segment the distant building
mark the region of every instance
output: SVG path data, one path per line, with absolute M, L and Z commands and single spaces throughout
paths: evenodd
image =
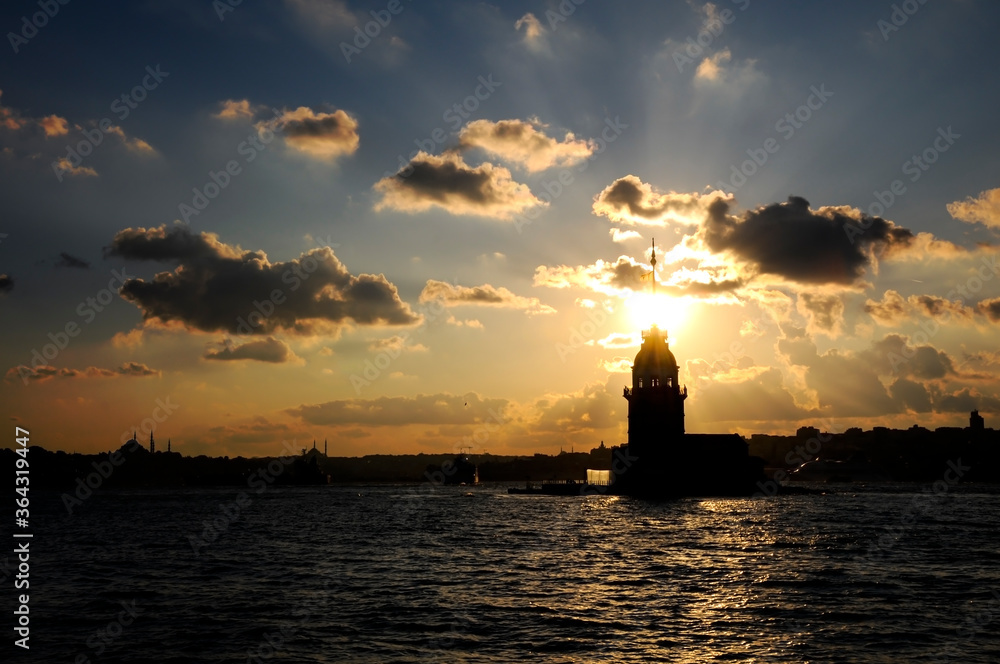
M 973 410 L 970 414 L 970 429 L 977 431 L 981 431 L 985 429 L 985 423 L 984 418 L 980 415 L 978 410 Z

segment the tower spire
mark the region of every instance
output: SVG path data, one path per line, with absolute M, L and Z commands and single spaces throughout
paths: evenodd
M 651 250 L 652 254 L 651 258 L 652 274 L 652 293 L 655 297 L 656 291 L 656 279 L 655 268 L 656 264 L 655 245 L 655 238 L 651 238 Z

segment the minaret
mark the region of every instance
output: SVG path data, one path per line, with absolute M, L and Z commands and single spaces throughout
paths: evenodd
M 150 453 L 155 453 L 155 444 L 152 430 L 150 433 L 150 437 L 149 448 Z
M 328 440 L 324 439 L 324 456 L 327 456 L 327 441 Z
M 167 452 L 170 453 L 171 451 L 171 441 L 168 437 L 168 445 Z

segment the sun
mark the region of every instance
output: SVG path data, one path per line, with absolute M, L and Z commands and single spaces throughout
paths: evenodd
M 688 313 L 689 303 L 686 299 L 672 297 L 660 294 L 656 295 L 649 293 L 634 293 L 627 299 L 626 304 L 632 324 L 641 330 L 645 330 L 654 325 L 668 331 L 671 337 L 675 338 L 685 325 Z

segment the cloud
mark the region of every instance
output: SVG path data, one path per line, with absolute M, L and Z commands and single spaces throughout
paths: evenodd
M 890 393 L 893 398 L 903 403 L 906 408 L 911 411 L 921 413 L 932 411 L 931 397 L 924 385 L 920 383 L 904 378 L 900 378 L 893 383 L 890 387 Z
M 879 301 L 867 299 L 864 305 L 864 311 L 882 325 L 893 326 L 908 319 L 927 316 L 940 320 L 953 322 L 971 321 L 977 309 L 965 306 L 959 301 L 951 301 L 941 297 L 932 295 L 912 295 L 906 298 L 896 291 L 888 288 Z M 981 308 L 979 313 L 986 313 Z
M 816 410 L 800 407 L 783 383 L 781 372 L 775 368 L 755 367 L 749 371 L 734 371 L 731 379 L 722 381 L 716 380 L 706 380 L 698 389 L 692 388 L 692 396 L 697 399 L 698 417 L 705 421 L 763 421 L 786 420 L 794 421 L 816 416 Z
M 914 377 L 925 380 L 936 379 L 957 375 L 954 363 L 948 354 L 929 345 L 912 346 L 906 337 L 898 334 L 889 334 L 879 341 L 873 342 L 871 350 L 860 355 L 871 365 L 886 375 L 898 375 L 904 377 Z
M 1000 298 L 981 300 L 976 306 L 976 310 L 980 313 L 986 316 L 993 322 L 1000 322 Z
M 593 265 L 566 266 L 537 266 L 534 276 L 534 285 L 553 288 L 581 287 L 597 293 L 621 297 L 627 297 L 634 292 L 648 291 L 650 282 L 643 279 L 651 270 L 651 266 L 637 261 L 631 257 L 622 255 L 613 263 L 599 258 Z M 667 280 L 658 282 L 658 293 L 675 296 L 710 297 L 740 288 L 743 284 L 742 280 L 702 270 L 696 272 L 682 269 L 674 272 Z
M 370 400 L 357 398 L 332 401 L 319 404 L 307 404 L 288 409 L 288 413 L 314 425 L 329 425 L 362 424 L 377 426 L 403 426 L 413 424 L 477 424 L 491 419 L 491 412 L 502 412 L 508 402 L 503 399 L 481 397 L 477 394 L 457 395 L 446 393 L 427 395 L 419 394 L 413 397 L 382 397 Z
M 3 106 L 0 102 L 0 127 L 15 132 L 24 132 L 42 136 L 46 138 L 52 138 L 69 134 L 69 123 L 66 118 L 53 114 L 43 117 L 36 118 L 24 115 L 15 109 Z M 0 98 L 3 93 L 0 89 Z
M 727 48 L 703 59 L 696 69 L 695 74 L 695 78 L 704 81 L 716 82 L 724 78 L 724 74 L 723 65 L 731 60 L 732 56 L 730 50 Z
M 151 368 L 144 364 L 135 362 L 127 362 L 115 369 L 109 369 L 92 366 L 82 370 L 66 368 L 59 368 L 49 365 L 42 365 L 34 368 L 23 365 L 11 368 L 5 373 L 5 379 L 10 382 L 21 380 L 25 382 L 42 382 L 55 378 L 100 378 L 160 376 L 162 372 Z
M 531 172 L 543 171 L 555 167 L 567 167 L 583 161 L 590 157 L 596 148 L 595 143 L 578 139 L 571 133 L 567 133 L 561 142 L 539 130 L 545 126 L 537 121 L 503 120 L 497 122 L 481 119 L 470 122 L 460 131 L 459 138 L 461 148 L 479 148 L 506 161 L 513 162 Z
M 967 414 L 973 410 L 988 410 L 994 412 L 1000 411 L 1000 400 L 995 397 L 983 394 L 971 388 L 963 388 L 951 393 L 945 393 L 937 395 L 934 401 L 934 410 L 939 412 Z
M 821 332 L 830 336 L 839 336 L 843 322 L 845 306 L 842 298 L 837 295 L 826 295 L 807 293 L 801 293 L 798 298 L 797 308 L 801 314 L 807 318 L 809 329 L 811 333 Z
M 261 122 L 256 125 L 258 129 L 265 127 L 282 132 L 284 143 L 294 150 L 316 159 L 332 161 L 342 156 L 352 154 L 359 148 L 358 121 L 343 110 L 337 110 L 331 113 L 318 113 L 307 107 L 300 107 L 292 111 L 286 110 L 279 116 L 271 120 Z
M 732 198 L 720 191 L 705 194 L 668 192 L 663 194 L 633 175 L 628 175 L 617 180 L 603 190 L 595 197 L 592 210 L 595 214 L 603 216 L 614 222 L 635 225 L 666 226 L 669 220 L 688 225 L 698 224 L 704 218 L 713 202 L 720 199 L 727 200 Z
M 392 351 L 399 351 L 406 350 L 414 352 L 425 352 L 429 349 L 421 343 L 410 344 L 408 336 L 395 335 L 388 338 L 382 338 L 374 340 L 368 346 L 369 351 L 374 352 L 379 352 L 387 350 Z
M 82 259 L 77 258 L 65 252 L 60 252 L 60 259 L 55 264 L 56 266 L 83 269 L 87 269 L 90 267 L 90 263 Z
M 533 282 L 535 286 L 555 288 L 583 287 L 599 293 L 610 295 L 623 295 L 632 290 L 643 290 L 646 285 L 641 278 L 650 271 L 650 266 L 638 262 L 628 256 L 622 255 L 614 263 L 599 259 L 592 265 L 569 266 L 565 265 L 550 267 L 542 265 L 536 268 Z
M 555 309 L 547 305 L 542 304 L 539 299 L 519 296 L 502 287 L 495 287 L 489 284 L 472 287 L 459 286 L 431 279 L 427 281 L 419 297 L 420 303 L 435 301 L 442 301 L 446 306 L 469 305 L 484 305 L 517 309 L 522 310 L 529 314 L 542 314 L 555 313 Z
M 527 186 L 513 181 L 510 170 L 487 162 L 474 168 L 465 163 L 459 154 L 450 152 L 436 157 L 421 151 L 410 162 L 408 166 L 394 176 L 383 178 L 373 188 L 383 196 L 374 208 L 379 211 L 387 208 L 409 213 L 423 212 L 436 206 L 454 215 L 474 215 L 505 220 L 530 208 L 548 205 L 534 196 Z
M 125 146 L 128 149 L 139 154 L 150 155 L 156 154 L 156 150 L 148 143 L 141 139 L 128 137 L 120 126 L 112 125 L 107 130 L 108 134 L 117 136 Z
M 259 132 L 273 131 L 280 134 L 285 145 L 292 150 L 313 159 L 332 162 L 341 157 L 355 153 L 360 145 L 357 119 L 341 109 L 330 112 L 318 112 L 308 107 L 301 106 L 293 110 L 285 109 L 279 111 L 263 105 L 255 105 L 247 99 L 236 100 L 230 99 L 220 102 L 220 110 L 212 116 L 225 121 L 243 121 L 251 123 Z
M 59 136 L 69 134 L 68 123 L 66 119 L 53 114 L 43 118 L 38 122 L 47 137 Z
M 548 395 L 536 400 L 531 408 L 539 414 L 534 420 L 527 423 L 528 430 L 532 432 L 553 432 L 566 433 L 618 427 L 625 415 L 624 401 L 621 397 L 620 388 L 609 389 L 606 385 L 596 383 L 587 386 L 581 390 L 568 394 Z
M 606 337 L 595 342 L 603 348 L 619 349 L 620 348 L 638 348 L 642 341 L 639 333 L 612 333 Z
M 224 120 L 251 119 L 256 115 L 256 111 L 251 107 L 249 100 L 244 99 L 242 100 L 226 100 L 220 104 L 221 107 L 219 112 L 213 115 L 213 117 Z
M 235 347 L 228 337 L 223 344 L 224 347 L 218 350 L 209 350 L 203 355 L 204 359 L 229 361 L 238 360 L 251 360 L 270 363 L 285 363 L 299 359 L 285 342 L 270 336 L 265 339 L 249 341 Z
M 458 319 L 452 315 L 449 315 L 445 322 L 450 325 L 458 327 L 467 327 L 475 329 L 484 329 L 482 322 L 476 319 L 470 319 L 462 320 Z
M 531 50 L 538 50 L 543 46 L 543 42 L 546 31 L 536 16 L 529 11 L 514 23 L 515 30 L 524 31 L 524 42 Z
M 259 416 L 248 422 L 210 427 L 204 437 L 207 441 L 217 445 L 221 443 L 271 443 L 277 447 L 277 440 L 293 438 L 301 432 L 294 431 L 285 423 L 272 422 L 263 417 Z M 266 450 L 260 450 L 261 454 L 274 454 Z
M 66 157 L 62 157 L 56 160 L 56 166 L 61 173 L 70 175 L 71 176 L 89 176 L 94 177 L 98 176 L 97 171 L 93 168 L 85 166 L 73 166 L 70 160 Z
M 725 252 L 748 264 L 753 272 L 777 276 L 789 281 L 804 284 L 828 284 L 855 285 L 875 260 L 876 251 L 888 253 L 907 250 L 914 237 L 911 231 L 878 217 L 870 217 L 852 208 L 827 206 L 813 211 L 805 199 L 791 195 L 786 203 L 775 203 L 750 211 L 739 217 L 728 215 L 729 202 L 719 198 L 710 205 L 708 216 L 700 232 L 701 239 L 709 249 L 716 253 Z M 855 236 L 847 231 L 851 226 L 858 231 Z
M 291 261 L 271 263 L 263 251 L 247 251 L 220 242 L 214 233 L 194 233 L 182 224 L 164 225 L 154 228 L 130 228 L 120 231 L 114 238 L 106 254 L 136 260 L 178 261 L 176 270 L 157 273 L 151 282 L 137 277 L 126 281 L 119 290 L 122 297 L 140 308 L 145 321 L 157 320 L 163 323 L 180 323 L 189 329 L 236 334 L 270 334 L 280 330 L 307 335 L 352 323 L 363 325 L 410 325 L 420 320 L 399 297 L 396 288 L 382 275 L 351 275 L 329 247 L 316 248 Z
M 981 223 L 992 228 L 1000 228 L 1000 188 L 982 191 L 976 198 L 968 197 L 963 201 L 952 202 L 947 205 L 947 210 L 952 217 L 958 220 L 970 223 Z
M 642 235 L 636 231 L 632 230 L 623 230 L 613 226 L 610 230 L 611 237 L 613 242 L 624 242 L 633 239 L 641 239 Z

